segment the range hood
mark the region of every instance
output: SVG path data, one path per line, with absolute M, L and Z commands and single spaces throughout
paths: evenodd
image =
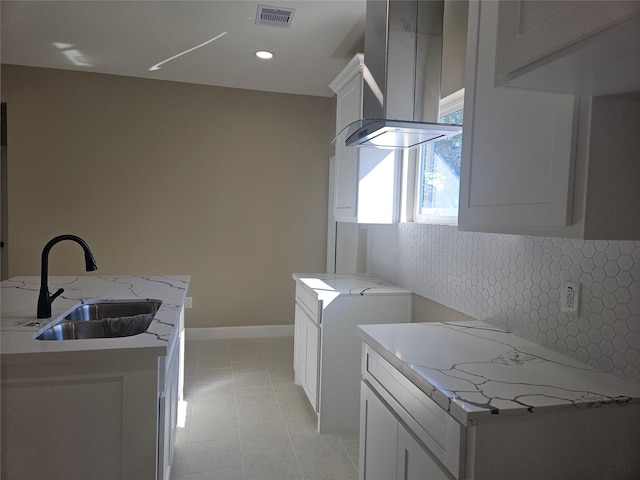
M 440 88 L 442 61 L 442 38 L 444 7 L 444 0 L 367 0 L 366 13 L 363 96 L 363 118 L 347 126 L 334 138 L 334 143 L 343 143 L 347 146 L 398 149 L 412 148 L 433 141 L 447 138 L 462 133 L 462 125 L 437 123 L 439 116 Z

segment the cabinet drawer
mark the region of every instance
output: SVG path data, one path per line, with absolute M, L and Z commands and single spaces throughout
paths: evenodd
M 391 407 L 394 411 L 407 425 L 417 437 L 456 479 L 463 478 L 464 450 L 464 444 L 466 437 L 466 429 L 378 354 L 365 344 L 364 350 L 363 373 L 363 379 L 368 382 Z
M 317 297 L 307 290 L 300 284 L 296 284 L 296 302 L 304 309 L 311 319 L 315 324 L 320 324 L 320 316 L 319 307 L 320 303 L 317 298 Z

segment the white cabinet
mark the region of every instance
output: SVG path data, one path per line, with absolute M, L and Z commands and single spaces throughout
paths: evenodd
M 400 175 L 400 161 L 395 151 L 364 148 L 346 147 L 343 142 L 336 141 L 335 151 L 334 194 L 334 219 L 339 222 L 366 223 L 392 223 L 397 222 L 398 198 Z M 336 117 L 336 133 L 340 132 L 349 124 L 362 118 L 363 73 L 364 65 L 363 55 L 358 53 L 329 86 L 337 94 Z
M 39 480 L 104 479 L 169 480 L 176 430 L 178 402 L 181 397 L 183 360 L 183 314 L 175 327 L 168 347 L 108 349 L 17 355 L 2 364 L 2 478 Z M 64 340 L 71 342 L 108 342 L 112 339 Z
M 334 199 L 334 216 L 337 221 L 344 221 L 353 222 L 357 217 L 357 198 L 358 192 L 357 187 L 359 150 L 355 148 L 349 148 L 336 141 Z M 362 74 L 357 70 L 353 70 L 354 66 L 352 61 L 348 66 L 351 78 L 337 90 L 336 109 L 336 134 L 352 122 L 361 118 L 362 106 Z M 364 67 L 360 61 L 363 57 L 357 56 L 358 63 L 357 69 Z
M 566 226 L 571 218 L 570 201 L 577 122 L 576 99 L 571 95 L 541 93 L 493 87 L 493 54 L 495 50 L 497 13 L 497 2 L 470 2 L 469 11 L 467 78 L 465 89 L 465 124 L 463 132 L 459 225 L 462 230 L 482 231 L 486 228 L 514 226 Z
M 495 78 L 496 84 L 556 92 L 573 93 L 591 96 L 612 94 L 640 89 L 640 1 L 561 1 L 545 2 L 526 0 L 500 1 L 497 31 Z
M 354 275 L 324 274 L 294 274 L 296 290 L 294 341 L 294 371 L 296 384 L 301 385 L 318 416 L 318 431 L 322 433 L 357 432 L 359 427 L 360 375 L 360 342 L 356 330 L 358 324 L 395 323 L 410 322 L 412 295 L 409 291 L 383 283 L 370 277 Z
M 639 141 L 635 133 L 640 123 L 640 97 L 632 95 L 589 98 L 557 93 L 540 92 L 494 86 L 494 73 L 499 3 L 491 1 L 470 2 L 465 97 L 465 126 L 463 134 L 459 226 L 460 230 L 530 235 L 619 240 L 640 239 L 640 219 L 630 213 L 638 208 L 640 200 L 630 182 L 639 177 L 636 159 Z M 595 171 L 606 172 L 608 182 L 603 182 L 596 177 Z

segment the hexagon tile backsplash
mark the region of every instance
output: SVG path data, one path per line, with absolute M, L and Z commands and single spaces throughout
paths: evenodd
M 640 241 L 592 241 L 464 232 L 449 226 L 404 223 L 396 225 L 369 225 L 367 272 L 480 320 L 505 328 L 517 335 L 556 350 L 636 383 L 640 383 Z M 581 285 L 581 298 L 579 315 L 560 312 L 560 285 L 563 280 L 579 281 Z

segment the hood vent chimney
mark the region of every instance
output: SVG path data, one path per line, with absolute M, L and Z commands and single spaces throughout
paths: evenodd
M 425 143 L 459 134 L 462 130 L 461 125 L 438 124 L 442 59 L 442 36 L 444 9 L 444 0 L 367 0 L 364 63 L 363 119 L 353 123 L 337 136 L 336 141 L 344 141 L 347 146 L 371 147 L 393 149 L 416 147 Z

